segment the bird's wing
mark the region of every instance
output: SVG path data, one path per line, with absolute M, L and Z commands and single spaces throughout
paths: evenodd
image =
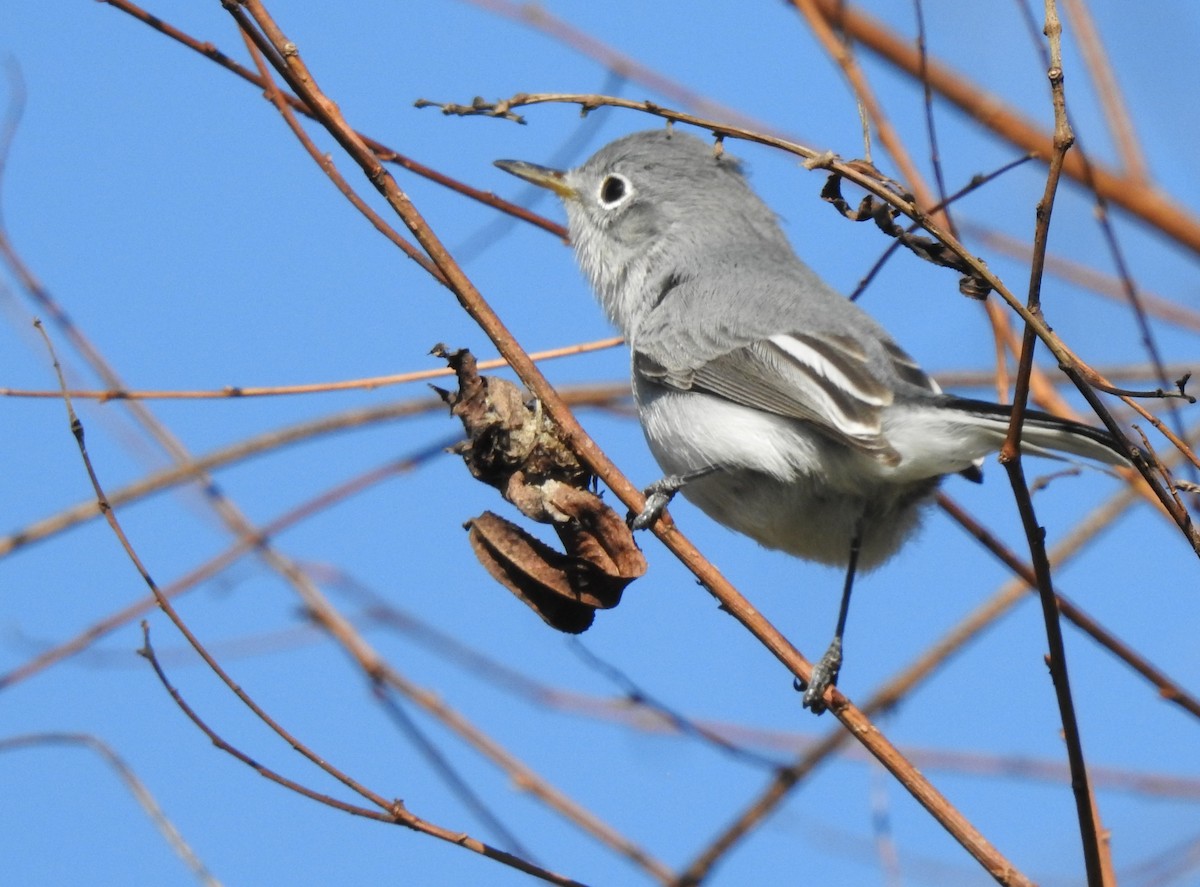
M 802 264 L 786 265 L 774 276 L 763 275 L 764 261 L 757 264 L 753 276 L 738 268 L 736 256 L 717 266 L 725 270 L 719 283 L 675 273 L 666 279 L 650 310 L 632 338 L 635 373 L 645 380 L 675 389 L 705 391 L 741 405 L 801 421 L 828 438 L 894 465 L 899 459 L 883 433 L 883 414 L 898 392 L 913 396 L 942 393 L 935 382 L 860 308 L 831 289 Z
M 855 338 L 833 334 L 788 333 L 771 335 L 717 355 L 695 367 L 668 366 L 644 351 L 634 351 L 634 369 L 643 379 L 681 390 L 705 391 L 751 408 L 806 422 L 825 436 L 892 464 L 899 458 L 883 436 L 882 412 L 893 401 L 893 389 L 874 372 L 867 354 Z M 911 359 L 896 349 L 900 355 L 911 364 Z

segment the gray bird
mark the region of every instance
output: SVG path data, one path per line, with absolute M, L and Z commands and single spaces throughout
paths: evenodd
M 946 394 L 866 312 L 831 288 L 796 256 L 772 212 L 750 189 L 736 160 L 698 139 L 672 130 L 635 133 L 608 144 L 575 170 L 560 171 L 520 161 L 496 160 L 497 167 L 558 194 L 565 204 L 575 256 L 609 318 L 621 329 L 632 354 L 632 380 L 639 418 L 651 451 L 667 476 L 647 489 L 648 505 L 632 522 L 637 529 L 651 525 L 677 490 L 715 520 L 771 548 L 847 569 L 835 635 L 807 686 L 803 703 L 819 714 L 840 670 L 842 639 L 855 571 L 876 567 L 895 553 L 914 529 L 944 475 L 959 473 L 978 481 L 983 457 L 1001 448 L 1012 408 Z M 1116 441 L 1103 430 L 1031 411 L 1022 430 L 1023 451 L 1041 454 L 1058 451 L 1114 465 L 1129 464 Z

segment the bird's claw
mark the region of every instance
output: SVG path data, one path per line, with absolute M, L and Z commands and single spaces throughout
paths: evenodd
M 821 659 L 815 664 L 808 682 L 803 682 L 798 679 L 794 682 L 795 689 L 804 691 L 802 706 L 808 708 L 816 715 L 822 714 L 828 707 L 824 699 L 826 691 L 836 685 L 842 661 L 841 639 L 835 638 Z
M 684 483 L 683 479 L 677 476 L 670 476 L 663 478 L 647 487 L 643 492 L 645 503 L 641 511 L 635 514 L 631 511 L 627 522 L 632 530 L 643 530 L 649 528 L 661 515 L 663 511 Z

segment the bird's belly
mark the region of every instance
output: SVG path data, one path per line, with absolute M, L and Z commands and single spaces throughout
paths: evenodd
M 639 413 L 650 449 L 666 474 L 683 475 L 713 466 L 714 473 L 685 485 L 681 493 L 712 518 L 770 548 L 782 550 L 802 558 L 828 564 L 846 565 L 855 531 L 863 529 L 858 567 L 868 570 L 889 558 L 918 526 L 921 508 L 934 495 L 939 477 L 900 482 L 880 476 L 859 461 L 871 458 L 811 432 L 804 423 L 751 409 L 711 395 L 660 389 L 649 396 L 639 391 Z

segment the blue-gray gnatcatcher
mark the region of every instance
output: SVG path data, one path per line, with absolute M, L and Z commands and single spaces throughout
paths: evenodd
M 818 713 L 824 710 L 823 692 L 836 681 L 849 597 L 856 569 L 871 569 L 893 555 L 913 530 L 944 475 L 960 473 L 979 481 L 983 456 L 998 450 L 1006 435 L 1011 407 L 945 394 L 868 314 L 825 284 L 795 255 L 771 210 L 750 190 L 736 161 L 689 135 L 661 130 L 633 134 L 610 143 L 575 170 L 560 171 L 519 161 L 497 160 L 499 168 L 557 193 L 565 201 L 574 253 L 609 318 L 622 330 L 632 354 L 632 381 L 641 424 L 653 454 L 667 476 L 647 490 L 647 508 L 633 521 L 636 528 L 650 525 L 677 490 L 717 521 L 766 545 L 809 560 L 848 567 L 835 635 L 808 684 L 803 703 Z M 1031 410 L 1022 429 L 1025 452 L 1061 451 L 1110 464 L 1129 464 L 1116 441 L 1100 430 Z

